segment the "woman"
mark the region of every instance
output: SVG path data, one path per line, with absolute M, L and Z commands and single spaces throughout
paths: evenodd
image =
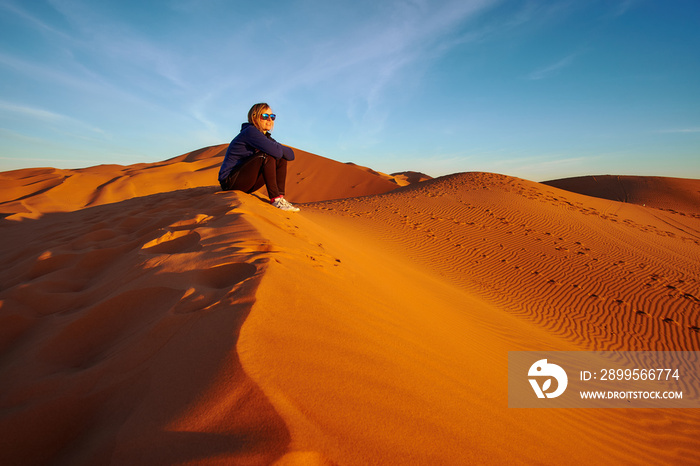
M 272 205 L 283 210 L 295 212 L 300 210 L 284 199 L 286 180 L 287 162 L 295 159 L 293 150 L 276 142 L 270 135 L 273 128 L 276 115 L 272 113 L 271 109 L 267 103 L 260 103 L 253 106 L 248 113 L 248 122 L 243 124 L 240 132 L 232 141 L 228 147 L 218 177 L 222 190 L 239 190 L 250 194 L 265 185 Z

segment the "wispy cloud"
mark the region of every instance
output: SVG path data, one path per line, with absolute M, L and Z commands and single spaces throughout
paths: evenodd
M 18 116 L 40 121 L 45 123 L 62 124 L 80 128 L 82 130 L 86 130 L 103 135 L 107 133 L 99 128 L 69 116 L 43 109 L 24 105 L 19 105 L 4 101 L 0 101 L 0 113 L 9 113 L 16 117 Z
M 66 40 L 71 40 L 70 36 L 64 32 L 54 27 L 11 1 L 5 1 L 0 4 L 0 8 L 3 8 L 23 20 L 34 28 L 43 32 L 47 32 L 56 37 Z
M 576 57 L 579 53 L 573 53 L 552 64 L 543 67 L 536 70 L 532 72 L 528 75 L 528 79 L 533 80 L 539 80 L 549 78 L 556 75 L 563 69 L 573 64 Z
M 622 16 L 635 7 L 636 7 L 639 2 L 640 4 L 640 0 L 623 0 L 614 3 L 615 9 L 611 12 L 611 16 L 614 18 Z
M 44 81 L 56 85 L 62 85 L 85 90 L 94 87 L 94 83 L 76 73 L 65 72 L 52 65 L 44 63 L 38 63 L 0 52 L 0 65 L 10 69 L 31 79 Z
M 83 21 L 79 20 L 81 8 L 75 8 L 79 3 L 64 4 L 58 1 L 52 6 L 59 7 L 71 18 L 74 28 L 64 24 L 61 28 L 10 2 L 0 5 L 45 36 L 43 50 L 46 57 L 42 59 L 36 57 L 41 48 L 36 47 L 33 54 L 27 56 L 0 52 L 0 64 L 33 80 L 40 81 L 48 88 L 55 88 L 59 86 L 65 86 L 85 92 L 100 94 L 121 94 L 120 99 L 133 99 L 136 94 L 127 92 L 122 82 L 115 79 L 118 74 L 98 64 L 103 62 L 117 70 L 124 70 L 131 57 L 126 60 L 119 60 L 110 49 L 129 40 L 124 37 L 104 37 L 89 34 L 82 27 Z M 141 43 L 131 43 L 133 52 L 144 48 Z M 156 59 L 143 58 L 151 64 L 158 63 Z M 151 51 L 150 56 L 163 56 L 157 51 Z M 105 31 L 111 28 L 105 27 Z
M 41 109 L 18 105 L 0 101 L 0 111 L 2 111 L 17 114 L 44 121 L 55 122 L 68 120 L 68 117 L 56 113 Z
M 462 24 L 503 0 L 452 0 L 440 2 L 426 0 L 378 2 L 363 0 L 325 7 L 314 1 L 289 9 L 290 14 L 300 16 L 273 15 L 252 7 L 236 7 L 236 15 L 245 15 L 245 20 L 233 32 L 217 26 L 206 32 L 185 28 L 176 36 L 160 36 L 107 11 L 106 6 L 81 0 L 48 0 L 48 4 L 63 17 L 59 23 L 52 22 L 30 9 L 12 4 L 10 10 L 35 28 L 52 35 L 56 45 L 66 52 L 59 61 L 47 64 L 20 56 L 0 56 L 0 63 L 35 80 L 40 78 L 50 86 L 63 85 L 76 89 L 83 88 L 112 101 L 141 100 L 140 105 L 161 106 L 197 121 L 205 135 L 217 134 L 221 116 L 226 114 L 220 107 L 249 99 L 251 95 L 264 97 L 276 102 L 311 89 L 334 100 L 328 104 L 346 110 L 351 138 L 368 139 L 381 132 L 390 113 L 387 97 L 399 86 L 408 82 L 417 89 L 422 69 L 458 43 L 453 39 Z M 193 24 L 199 24 L 212 13 L 192 8 L 190 0 L 172 2 L 170 12 L 163 11 L 164 21 L 176 19 L 184 24 L 194 16 Z M 216 1 L 208 5 L 228 18 L 233 14 L 227 2 Z M 351 14 L 353 20 L 328 23 L 331 9 L 338 19 Z M 294 24 L 306 24 L 304 29 L 295 28 Z
M 84 159 L 77 159 L 55 158 L 26 157 L 22 157 L 21 159 L 17 158 L 0 156 L 0 160 L 7 161 L 15 162 L 19 162 L 23 168 L 27 166 L 27 162 L 47 162 L 53 164 L 53 165 L 58 164 L 83 163 L 87 161 Z
M 551 154 L 540 156 L 525 156 L 499 161 L 493 164 L 494 169 L 502 167 L 503 173 L 508 173 L 512 175 L 536 181 L 550 180 L 561 176 L 562 173 L 566 173 L 566 176 L 575 176 L 588 174 L 599 170 L 597 167 L 601 166 L 601 162 L 605 159 L 603 155 L 597 155 L 573 157 L 561 153 L 559 154 Z
M 132 84 L 143 84 L 148 82 L 148 76 L 154 74 L 165 79 L 165 83 L 182 88 L 184 84 L 179 63 L 187 62 L 184 57 L 174 54 L 173 50 L 147 37 L 131 26 L 111 16 L 100 8 L 97 4 L 72 0 L 50 0 L 51 5 L 71 24 L 75 32 L 74 37 L 79 37 L 79 47 L 90 53 L 92 62 L 101 66 L 112 76 L 120 76 L 124 79 L 140 78 L 140 82 L 132 82 Z M 150 88 L 155 89 L 164 84 L 162 81 Z
M 428 66 L 430 61 L 436 59 L 436 54 L 445 54 L 451 47 L 462 43 L 455 40 L 454 35 L 462 24 L 501 1 L 497 0 L 468 1 L 458 0 L 445 2 L 416 1 L 412 2 L 368 2 L 367 7 L 373 10 L 363 20 L 346 26 L 342 22 L 335 33 L 307 48 L 309 58 L 302 60 L 303 66 L 293 67 L 296 71 L 285 76 L 284 86 L 289 90 L 318 85 L 339 89 L 346 100 L 347 114 L 354 126 L 381 131 L 383 118 L 381 113 L 387 111 L 386 97 L 398 83 L 414 82 L 419 79 L 422 67 Z
M 700 127 L 695 127 L 697 128 L 686 128 L 668 129 L 656 131 L 659 133 L 700 133 Z

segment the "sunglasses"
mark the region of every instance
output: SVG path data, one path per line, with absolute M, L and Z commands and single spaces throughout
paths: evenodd
M 275 122 L 276 116 L 277 115 L 273 114 L 264 113 L 259 116 L 264 120 L 268 120 L 269 119 Z

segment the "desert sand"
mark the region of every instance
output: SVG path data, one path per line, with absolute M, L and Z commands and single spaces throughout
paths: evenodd
M 0 464 L 119 465 L 190 464 L 364 465 L 369 464 L 700 464 L 700 413 L 695 409 L 509 409 L 507 397 L 507 351 L 538 350 L 700 350 L 700 181 L 665 178 L 570 179 L 544 184 L 498 174 L 462 173 L 434 179 L 410 172 L 388 175 L 297 150 L 297 160 L 290 164 L 287 197 L 303 209 L 299 214 L 286 213 L 269 206 L 263 193 L 222 192 L 215 184 L 224 146 L 213 146 L 154 164 L 94 167 L 80 170 L 30 169 L 0 173 L 0 259 Z

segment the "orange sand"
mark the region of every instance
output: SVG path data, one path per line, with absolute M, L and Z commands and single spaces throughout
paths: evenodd
M 695 409 L 659 410 L 520 410 L 507 408 L 507 352 L 517 350 L 700 350 L 700 212 L 700 180 L 636 178 L 634 195 L 618 203 L 615 192 L 597 189 L 595 198 L 512 177 L 480 173 L 458 174 L 396 187 L 422 177 L 402 178 L 300 152 L 289 168 L 288 199 L 305 204 L 297 215 L 269 207 L 262 194 L 222 193 L 214 185 L 224 146 L 215 146 L 155 164 L 95 167 L 82 170 L 31 169 L 0 173 L 1 240 L 0 319 L 0 464 L 471 464 L 700 463 L 700 417 Z M 635 205 L 632 200 L 663 199 L 663 204 Z
M 700 214 L 699 189 L 698 180 L 673 178 L 633 176 L 617 176 L 606 175 L 602 176 L 591 176 L 571 178 L 546 182 L 544 184 L 586 195 L 628 203 L 636 204 L 668 211 L 673 213 Z

